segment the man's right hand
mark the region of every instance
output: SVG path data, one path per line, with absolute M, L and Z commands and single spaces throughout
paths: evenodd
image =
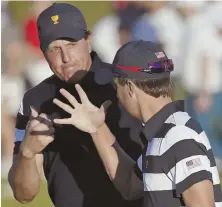
M 100 108 L 97 107 L 91 103 L 87 96 L 87 95 L 81 87 L 80 85 L 76 84 L 75 87 L 79 95 L 81 102 L 81 103 L 78 102 L 75 97 L 70 94 L 69 92 L 64 89 L 60 89 L 60 93 L 66 98 L 73 107 L 69 105 L 64 103 L 57 99 L 54 99 L 53 102 L 59 107 L 71 115 L 71 117 L 70 118 L 62 119 L 54 119 L 55 124 L 69 124 L 74 126 L 80 130 L 87 133 L 95 133 L 97 130 L 99 128 L 104 124 L 105 120 L 106 112 L 108 108 L 111 103 L 111 101 L 106 101 L 102 104 Z
M 20 151 L 24 157 L 29 158 L 34 158 L 35 155 L 42 152 L 43 149 L 54 140 L 53 133 L 54 135 L 54 129 L 52 121 L 48 119 L 46 114 L 43 114 L 43 113 L 39 115 L 37 111 L 31 107 L 31 116 L 28 124 L 26 129 L 26 133 L 24 138 L 21 144 Z

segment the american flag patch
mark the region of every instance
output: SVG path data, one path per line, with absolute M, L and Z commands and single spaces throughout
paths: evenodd
M 197 159 L 190 160 L 186 162 L 186 167 L 187 165 L 188 170 L 192 169 L 196 167 L 198 167 L 202 165 L 202 163 L 200 159 L 201 158 L 195 158 Z
M 158 57 L 156 58 L 164 58 L 165 56 L 166 55 L 162 52 L 158 52 L 154 54 Z

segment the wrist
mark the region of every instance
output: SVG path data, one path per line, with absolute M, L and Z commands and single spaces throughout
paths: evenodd
M 25 147 L 21 146 L 20 149 L 19 153 L 20 157 L 26 159 L 31 160 L 35 158 L 35 154 L 30 150 Z
M 98 127 L 92 132 L 90 134 L 92 137 L 97 134 L 101 132 L 100 131 L 104 128 L 105 124 L 104 122 L 100 127 Z

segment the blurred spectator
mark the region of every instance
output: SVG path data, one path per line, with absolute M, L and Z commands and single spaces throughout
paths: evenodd
M 112 62 L 117 51 L 121 45 L 129 41 L 130 37 L 131 26 L 142 13 L 144 12 L 142 8 L 138 7 L 135 2 L 112 2 L 112 6 L 114 14 L 105 17 L 98 21 L 94 27 L 92 31 L 93 39 L 93 47 L 95 51 L 96 51 L 103 61 L 111 63 Z
M 131 37 L 131 34 L 132 26 L 141 15 L 145 12 L 143 8 L 138 6 L 139 5 L 135 2 L 129 2 L 127 7 L 118 11 L 117 14 L 119 18 L 120 22 L 119 27 L 119 31 L 120 45 L 122 45 L 131 40 L 130 35 Z
M 127 8 L 130 2 L 126 1 L 115 1 L 113 2 L 112 3 L 112 7 L 114 11 L 122 10 L 123 9 Z
M 1 102 L 1 107 L 2 116 L 1 114 L 2 126 L 1 136 L 2 150 L 2 158 L 1 167 L 2 176 L 6 177 L 10 167 L 12 163 L 12 154 L 14 139 L 14 118 L 16 115 L 18 110 L 18 106 L 25 91 L 24 80 L 22 76 L 24 69 L 24 61 L 23 50 L 24 46 L 21 41 L 21 34 L 20 30 L 18 26 L 14 20 L 12 15 L 8 7 L 8 2 L 5 1 L 1 2 L 2 9 L 1 7 L 2 16 L 1 23 L 2 23 L 1 28 L 2 41 L 1 42 L 1 82 Z
M 39 1 L 33 1 L 30 7 L 30 13 L 25 23 L 24 24 L 24 37 L 26 44 L 28 52 L 28 55 L 26 69 L 26 75 L 29 81 L 30 81 L 31 87 L 36 85 L 38 84 L 46 78 L 52 75 L 51 69 L 49 68 L 48 64 L 43 55 L 40 49 L 40 44 L 38 36 L 37 23 L 37 19 L 40 13 L 46 8 L 52 4 L 51 2 Z
M 181 34 L 181 38 L 179 44 L 179 48 L 180 52 L 178 56 L 177 57 L 177 61 L 180 66 L 180 69 L 182 80 L 186 79 L 186 83 L 191 86 L 194 81 L 192 81 L 192 77 L 194 77 L 193 74 L 186 72 L 189 70 L 185 65 L 185 61 L 190 60 L 195 61 L 195 58 L 190 55 L 188 59 L 188 52 L 190 54 L 193 52 L 192 47 L 193 46 L 194 48 L 197 44 L 193 40 L 199 35 L 197 34 L 202 32 L 205 24 L 204 17 L 206 5 L 206 3 L 202 1 L 194 1 L 196 2 L 188 1 L 179 1 L 174 3 L 174 5 L 178 12 L 180 13 L 183 20 L 184 24 Z M 187 77 L 189 73 L 191 77 Z
M 2 122 L 1 128 L 2 126 L 1 135 L 2 153 L 2 157 L 1 168 L 2 177 L 7 177 L 7 175 L 12 164 L 12 158 L 14 142 L 14 133 L 15 123 L 11 116 L 10 117 L 7 111 L 6 105 L 3 100 L 1 104 L 1 124 Z
M 17 114 L 19 105 L 26 89 L 25 82 L 23 77 L 24 67 L 24 60 L 23 51 L 24 45 L 20 42 L 16 41 L 8 45 L 6 54 L 7 60 L 6 68 L 3 69 L 4 71 L 1 78 L 2 84 L 1 94 L 2 102 L 1 104 L 2 108 L 2 134 L 1 132 L 2 138 L 2 146 L 4 150 L 2 152 L 2 172 L 3 176 L 6 176 L 10 167 L 12 163 L 12 152 L 14 140 L 14 126 L 15 118 Z
M 161 43 L 164 50 L 168 55 L 169 57 L 173 59 L 175 66 L 175 71 L 171 74 L 174 76 L 178 75 L 177 74 L 178 66 L 176 60 L 176 58 L 179 52 L 178 48 L 180 39 L 181 37 L 181 32 L 183 28 L 183 23 L 179 15 L 175 10 L 169 3 L 170 2 L 162 1 L 159 2 L 155 1 L 143 1 L 145 2 L 141 2 L 143 5 L 144 9 L 146 9 L 146 14 L 142 17 L 141 22 L 147 21 L 147 24 L 151 24 L 155 29 L 157 33 L 157 38 L 160 42 Z M 145 35 L 144 33 L 143 36 Z
M 9 10 L 7 1 L 2 1 L 1 4 L 1 41 L 1 61 L 2 71 L 0 72 L 4 72 L 6 70 L 7 64 L 7 48 L 9 44 L 16 41 L 20 41 L 22 36 L 21 32 L 19 27 L 14 20 L 12 15 Z
M 2 29 L 6 28 L 6 27 L 10 22 L 10 13 L 8 7 L 8 2 L 6 1 L 2 1 L 1 4 L 1 27 Z
M 37 23 L 36 19 L 31 19 L 33 18 L 29 19 L 27 20 L 29 21 L 25 22 L 24 29 L 24 36 L 25 40 L 28 44 L 29 47 L 30 45 L 30 49 L 34 49 L 36 51 L 32 51 L 34 52 L 40 53 L 40 54 L 37 55 L 41 55 L 40 51 L 39 48 L 40 44 L 38 34 L 37 27 Z
M 40 45 L 38 34 L 37 25 L 37 19 L 40 13 L 46 8 L 51 5 L 51 2 L 41 1 L 33 1 L 30 6 L 29 8 L 29 12 L 25 22 L 24 23 L 24 30 L 23 32 L 25 41 L 26 41 L 28 48 L 29 49 L 31 53 L 30 55 L 37 55 L 41 56 L 43 55 L 39 47 Z
M 103 61 L 110 63 L 112 62 L 116 53 L 120 46 L 118 35 L 119 20 L 117 16 L 115 15 L 108 15 L 110 16 L 106 16 L 97 22 L 92 31 L 93 41 L 93 48 L 97 53 Z
M 2 75 L 2 99 L 6 105 L 6 109 L 9 114 L 12 118 L 15 118 L 17 114 L 18 110 L 18 106 L 19 106 L 24 93 L 26 89 L 26 87 L 24 79 L 24 59 L 23 52 L 24 46 L 22 42 L 16 42 L 9 44 L 7 48 L 7 66 L 8 67 L 4 68 L 4 72 Z
M 155 43 L 159 43 L 161 46 L 161 43 L 158 37 L 156 29 L 152 24 L 150 24 L 146 16 L 143 16 L 133 24 L 131 32 L 131 40 L 141 40 L 150 41 Z
M 203 2 L 198 4 L 180 5 L 185 18 L 186 24 L 182 41 L 184 43 L 181 49 L 181 58 L 183 67 L 182 80 L 184 87 L 187 93 L 187 108 L 190 115 L 198 120 L 206 132 L 210 141 L 214 155 L 215 155 L 218 168 L 222 171 L 222 136 L 219 132 L 218 126 L 221 126 L 222 120 L 221 102 L 222 100 L 222 28 L 222 17 L 221 19 L 222 9 L 221 2 L 215 3 L 206 10 L 202 10 L 206 8 Z

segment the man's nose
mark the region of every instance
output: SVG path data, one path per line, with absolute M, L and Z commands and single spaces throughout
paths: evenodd
M 69 50 L 66 50 L 68 49 L 64 47 L 63 49 L 62 47 L 62 59 L 64 63 L 68 63 L 70 60 L 70 54 Z

